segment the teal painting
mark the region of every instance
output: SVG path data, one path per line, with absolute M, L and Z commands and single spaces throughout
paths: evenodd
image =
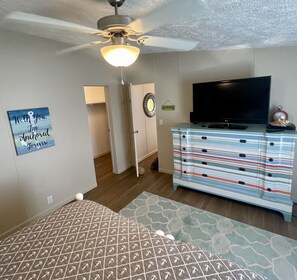
M 48 107 L 41 108 L 27 109 L 20 110 L 8 111 L 8 116 L 11 128 L 17 155 L 21 155 L 43 149 L 51 147 L 55 145 L 52 129 L 50 115 Z

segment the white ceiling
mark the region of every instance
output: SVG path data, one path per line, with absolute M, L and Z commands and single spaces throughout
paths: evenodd
M 180 38 L 198 41 L 195 50 L 231 49 L 238 48 L 256 48 L 280 46 L 297 46 L 297 0 L 196 0 L 203 6 L 192 7 L 191 11 L 185 16 L 149 32 L 150 35 L 165 37 Z M 29 24 L 9 22 L 3 19 L 9 12 L 20 11 L 50 17 L 84 25 L 89 27 L 96 28 L 97 20 L 102 17 L 114 14 L 114 9 L 106 0 L 5 0 L 0 0 L 0 27 L 35 35 L 74 45 L 87 43 L 96 40 L 93 35 L 82 35 L 77 33 Z M 119 10 L 119 14 L 125 14 L 135 19 L 153 11 L 172 0 L 127 0 Z M 173 51 L 170 49 L 163 49 L 151 47 L 141 46 L 141 53 L 151 53 L 163 51 Z

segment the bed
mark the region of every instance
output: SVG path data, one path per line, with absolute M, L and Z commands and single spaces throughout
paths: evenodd
M 172 240 L 152 232 L 143 226 L 116 213 L 102 205 L 88 200 L 73 202 L 62 207 L 45 217 L 37 220 L 32 224 L 25 227 L 14 234 L 0 241 L 0 280 L 66 279 L 97 280 L 129 279 L 138 280 L 147 279 L 151 280 L 166 279 L 224 279 L 228 280 L 235 279 L 247 280 L 266 279 L 248 269 L 240 267 L 236 264 L 211 253 L 187 244 Z

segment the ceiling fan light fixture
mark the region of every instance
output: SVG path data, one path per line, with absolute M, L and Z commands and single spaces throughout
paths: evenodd
M 140 49 L 136 47 L 127 45 L 109 45 L 111 46 L 106 46 L 102 48 L 101 49 L 101 53 L 103 57 L 107 62 L 113 66 L 118 67 L 126 67 L 132 65 L 137 59 L 139 55 L 140 51 Z

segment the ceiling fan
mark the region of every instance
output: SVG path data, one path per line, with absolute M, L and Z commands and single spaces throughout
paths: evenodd
M 201 12 L 203 0 L 172 0 L 151 13 L 135 20 L 127 15 L 119 15 L 118 8 L 122 6 L 125 0 L 108 0 L 109 4 L 115 8 L 115 15 L 110 15 L 100 18 L 97 23 L 97 29 L 52 18 L 20 12 L 13 12 L 7 15 L 5 19 L 17 21 L 28 22 L 32 24 L 43 25 L 60 29 L 85 33 L 100 37 L 100 39 L 86 44 L 74 46 L 63 50 L 62 53 L 74 51 L 96 45 L 107 44 L 107 46 L 101 48 L 101 53 L 105 60 L 113 66 L 124 67 L 131 65 L 137 58 L 140 52 L 139 48 L 133 45 L 161 47 L 181 51 L 187 51 L 193 49 L 197 44 L 197 42 L 183 39 L 152 36 L 146 34 L 150 31 L 165 24 L 173 22 L 180 17 L 193 13 L 193 10 L 199 8 Z

